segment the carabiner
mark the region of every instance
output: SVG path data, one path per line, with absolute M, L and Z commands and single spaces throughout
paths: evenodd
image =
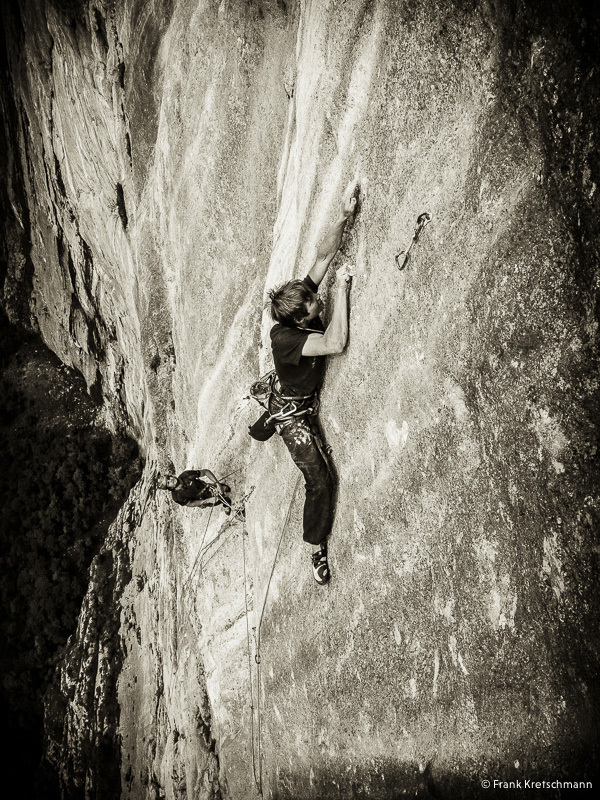
M 411 241 L 407 249 L 399 252 L 395 257 L 396 265 L 401 272 L 406 266 L 409 260 L 410 251 L 413 245 L 418 239 L 423 229 L 432 220 L 432 215 L 428 212 L 424 212 L 418 216 L 416 229 Z M 401 255 L 403 257 L 401 261 L 400 260 Z

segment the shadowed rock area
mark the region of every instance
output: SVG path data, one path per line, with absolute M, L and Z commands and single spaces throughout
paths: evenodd
M 1 752 L 4 791 L 11 796 L 59 798 L 57 776 L 45 760 L 42 764 L 44 704 L 57 664 L 62 660 L 69 636 L 73 633 L 89 581 L 88 568 L 103 546 L 110 526 L 142 470 L 135 441 L 106 428 L 104 416 L 88 395 L 82 377 L 67 367 L 32 334 L 13 327 L 0 315 L 0 553 L 0 598 L 3 611 L 0 621 L 0 704 L 2 708 Z
M 581 1 L 467 0 L 196 1 L 14 0 L 3 9 L 5 51 L 2 55 L 3 221 L 2 305 L 10 319 L 34 327 L 64 363 L 79 370 L 115 426 L 136 436 L 147 465 L 92 566 L 78 624 L 46 701 L 46 751 L 66 798 L 224 799 L 273 798 L 521 797 L 521 790 L 493 789 L 493 781 L 598 781 L 599 648 L 598 293 L 599 288 L 599 12 Z M 357 172 L 361 183 L 358 214 L 346 233 L 338 260 L 355 264 L 348 347 L 328 363 L 321 399 L 321 422 L 339 477 L 337 513 L 329 550 L 333 578 L 325 589 L 315 585 L 301 535 L 302 485 L 279 437 L 257 444 L 246 433 L 261 411 L 247 399 L 249 385 L 271 367 L 266 290 L 308 271 L 349 178 Z M 157 471 L 209 468 L 231 485 L 234 498 L 247 496 L 245 525 L 216 509 L 180 508 L 152 487 Z M 410 243 L 418 215 L 433 215 L 401 272 L 393 257 Z M 528 789 L 528 798 L 566 798 L 566 788 L 556 785 Z M 328 279 L 321 292 L 331 313 Z

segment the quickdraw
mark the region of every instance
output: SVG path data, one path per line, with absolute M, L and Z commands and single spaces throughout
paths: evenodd
M 258 796 L 263 798 L 262 783 L 263 764 L 262 743 L 262 706 L 261 651 L 261 629 L 271 583 L 284 535 L 289 521 L 294 500 L 301 483 L 302 476 L 300 473 L 297 478 L 288 507 L 285 519 L 282 527 L 265 591 L 260 615 L 257 627 L 253 627 L 254 648 L 255 652 L 254 659 L 256 666 L 256 694 L 253 690 L 253 681 L 251 661 L 251 650 L 247 599 L 245 608 L 247 637 L 247 651 L 250 691 L 252 764 L 255 784 Z M 248 592 L 246 570 L 246 556 L 244 548 L 244 589 L 246 599 Z M 245 524 L 242 533 L 242 542 L 245 549 Z M 254 727 L 255 711 L 256 709 L 256 736 Z
M 270 422 L 281 423 L 300 416 L 317 414 L 318 408 L 318 398 L 316 393 L 303 396 L 285 395 L 281 394 L 281 387 L 274 369 L 253 384 L 250 389 L 250 395 L 264 408 L 270 412 L 270 402 L 273 397 L 280 402 L 284 402 L 283 406 L 262 422 L 266 427 Z
M 288 402 L 278 411 L 270 415 L 265 424 L 272 422 L 281 424 L 297 417 L 311 415 L 316 415 L 318 408 L 318 400 L 314 394 L 304 399 L 312 399 L 315 401 L 309 406 L 299 404 L 295 401 Z M 282 399 L 288 399 L 283 396 Z
M 401 251 L 394 257 L 398 268 L 402 272 L 408 263 L 411 249 L 418 239 L 423 229 L 432 220 L 432 215 L 427 212 L 423 212 L 417 219 L 417 225 L 411 241 L 407 249 Z

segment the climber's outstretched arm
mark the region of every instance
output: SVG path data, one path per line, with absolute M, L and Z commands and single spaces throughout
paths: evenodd
M 340 354 L 346 346 L 348 335 L 348 294 L 351 283 L 352 274 L 348 265 L 345 264 L 337 270 L 333 312 L 331 321 L 324 334 L 312 333 L 308 336 L 302 350 L 302 356 L 318 356 Z
M 223 482 L 218 480 L 212 471 L 208 470 L 199 470 L 200 474 L 209 480 L 217 489 L 221 494 L 229 494 L 230 488 L 227 484 Z
M 315 262 L 308 274 L 317 286 L 321 283 L 331 262 L 335 256 L 340 246 L 345 226 L 348 219 L 354 212 L 356 205 L 356 194 L 358 186 L 358 179 L 356 176 L 348 185 L 344 193 L 339 217 L 334 224 L 328 231 L 318 248 Z
M 217 478 L 215 476 L 210 470 L 206 469 L 199 470 L 199 472 L 200 476 L 208 478 L 213 484 L 218 484 L 219 482 Z

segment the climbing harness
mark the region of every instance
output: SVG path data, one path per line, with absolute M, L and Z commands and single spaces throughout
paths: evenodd
M 318 392 L 307 395 L 284 395 L 281 386 L 274 369 L 252 385 L 250 389 L 250 395 L 266 410 L 261 416 L 249 429 L 250 436 L 258 441 L 267 441 L 284 425 L 297 418 L 317 414 L 319 405 Z
M 308 415 L 314 415 L 318 412 L 319 400 L 316 392 L 306 395 L 284 395 L 275 370 L 271 370 L 252 385 L 250 389 L 250 395 L 270 414 L 261 416 L 262 423 L 265 428 L 272 423 L 281 423 L 296 417 Z M 277 404 L 283 404 L 277 411 L 271 412 L 271 402 L 273 398 Z
M 417 225 L 411 241 L 407 249 L 401 251 L 394 257 L 398 268 L 401 272 L 405 268 L 408 263 L 411 249 L 418 239 L 422 231 L 431 220 L 433 216 L 427 212 L 423 212 L 417 219 Z
M 265 409 L 265 413 L 249 428 L 249 434 L 258 441 L 267 441 L 279 429 L 277 426 L 297 417 L 317 414 L 319 405 L 318 391 L 307 395 L 283 395 L 282 387 L 274 368 L 251 384 L 249 397 L 253 398 Z M 323 330 L 320 330 L 302 326 L 301 330 L 306 332 L 324 334 Z M 272 399 L 279 407 L 276 411 L 272 411 L 271 406 Z
M 250 676 L 252 721 L 251 722 L 251 742 L 253 773 L 257 792 L 262 798 L 262 790 L 261 707 L 261 657 L 260 653 L 261 639 L 261 628 L 271 583 L 283 538 L 291 513 L 293 503 L 302 478 L 301 473 L 297 479 L 294 487 L 277 546 L 270 574 L 267 583 L 260 616 L 257 627 L 253 627 L 255 646 L 256 680 L 257 685 L 256 700 L 256 708 L 254 704 L 254 694 L 252 688 L 251 650 L 248 623 L 247 590 L 247 583 L 245 553 L 245 525 L 242 534 L 244 552 L 244 587 L 246 602 L 247 639 L 248 663 Z M 254 712 L 255 707 L 256 711 L 256 747 L 255 749 Z

